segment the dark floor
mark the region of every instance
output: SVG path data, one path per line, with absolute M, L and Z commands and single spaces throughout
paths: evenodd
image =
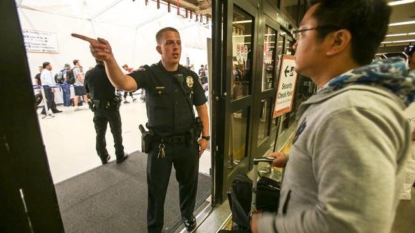
M 63 221 L 66 233 L 128 233 L 147 232 L 147 226 L 146 221 L 147 199 L 146 170 L 146 165 L 147 155 L 137 152 L 130 154 L 130 158 L 121 164 L 117 164 L 112 162 L 104 166 L 100 166 L 87 172 L 60 183 L 55 186 Z M 181 221 L 179 199 L 179 188 L 175 176 L 174 168 L 171 175 L 165 205 L 164 226 L 168 228 L 173 232 L 175 228 L 181 225 Z M 205 200 L 211 195 L 211 177 L 199 173 L 198 191 L 196 199 L 196 209 L 201 205 L 208 205 Z
M 412 188 L 412 200 L 410 201 L 405 201 L 403 200 L 399 203 L 396 215 L 395 220 L 391 233 L 414 233 L 415 231 L 415 188 Z

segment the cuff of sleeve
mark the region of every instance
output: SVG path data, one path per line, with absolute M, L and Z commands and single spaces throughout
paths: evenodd
M 276 224 L 277 216 L 273 214 L 263 214 L 259 220 L 258 223 L 258 233 L 270 233 L 268 232 L 278 233 Z

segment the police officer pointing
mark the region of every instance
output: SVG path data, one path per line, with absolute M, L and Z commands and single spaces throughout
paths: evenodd
M 151 66 L 147 66 L 128 75 L 123 74 L 112 53 L 110 44 L 102 38 L 92 39 L 81 35 L 73 34 L 73 36 L 90 42 L 91 53 L 98 59 L 104 61 L 107 73 L 112 84 L 118 89 L 126 91 L 134 91 L 140 88 L 145 88 L 147 95 L 146 103 L 148 120 L 147 126 L 153 134 L 148 152 L 149 156 L 147 166 L 148 200 L 147 222 L 148 226 L 148 232 L 162 232 L 164 217 L 164 203 L 172 166 L 176 169 L 176 178 L 179 182 L 181 215 L 188 232 L 196 228 L 196 220 L 193 214 L 197 189 L 199 158 L 206 148 L 209 138 L 209 127 L 206 100 L 203 89 L 198 81 L 198 75 L 180 65 L 181 49 L 181 41 L 179 33 L 175 28 L 168 27 L 160 30 L 156 35 L 157 46 L 156 50 L 161 56 L 161 61 Z M 194 105 L 202 123 L 201 132 L 202 137 L 198 138 L 198 129 L 193 110 Z
M 115 95 L 115 89 L 109 81 L 105 71 L 105 68 L 103 62 L 97 60 L 97 65 L 86 73 L 84 85 L 87 93 L 90 95 L 89 104 L 90 108 L 94 113 L 93 121 L 96 132 L 96 147 L 97 153 L 101 160 L 102 164 L 106 164 L 110 158 L 110 156 L 106 148 L 106 143 L 105 136 L 108 123 L 109 123 L 114 140 L 114 144 L 116 156 L 116 162 L 120 163 L 127 159 L 128 155 L 124 153 L 124 148 L 122 142 L 122 137 L 121 118 L 119 110 L 121 99 Z

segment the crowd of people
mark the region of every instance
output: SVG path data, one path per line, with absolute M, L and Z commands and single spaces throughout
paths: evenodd
M 88 96 L 85 90 L 84 84 L 85 80 L 85 72 L 79 60 L 75 59 L 73 62 L 73 68 L 69 63 L 64 64 L 63 68 L 54 74 L 52 73 L 53 68 L 50 62 L 45 62 L 39 67 L 39 73 L 36 74 L 33 82 L 36 88 L 35 87 L 36 106 L 40 105 L 44 98 L 49 111 L 50 110 L 54 113 L 59 113 L 63 111 L 57 109 L 55 101 L 55 94 L 58 91 L 62 91 L 62 97 L 63 101 L 62 105 L 68 107 L 73 106 L 73 110 L 78 111 L 82 109 L 79 107 L 88 102 Z M 132 92 L 124 92 L 117 90 L 117 95 L 124 96 L 124 103 L 126 104 L 130 103 L 127 98 L 129 94 L 132 102 L 136 100 Z M 128 67 L 126 63 L 123 67 L 126 74 L 130 73 L 134 70 Z M 142 91 L 140 99 L 145 103 L 145 92 Z M 46 108 L 44 107 L 41 113 L 42 115 L 46 115 Z M 40 88 L 43 88 L 45 97 L 43 96 Z

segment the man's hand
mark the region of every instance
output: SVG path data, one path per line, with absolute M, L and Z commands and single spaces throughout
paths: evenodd
M 95 39 L 83 35 L 72 33 L 71 35 L 76 38 L 86 41 L 90 43 L 90 50 L 92 54 L 97 60 L 104 61 L 109 61 L 107 60 L 113 59 L 113 55 L 112 50 L 110 44 L 106 40 L 101 38 Z
M 274 152 L 270 154 L 269 153 L 269 157 L 273 157 L 275 158 L 273 162 L 272 161 L 272 166 L 279 167 L 285 167 L 288 161 L 288 159 L 284 152 Z
M 203 139 L 201 139 L 198 141 L 199 147 L 199 158 L 200 158 L 204 151 L 207 147 L 208 143 L 207 140 Z

